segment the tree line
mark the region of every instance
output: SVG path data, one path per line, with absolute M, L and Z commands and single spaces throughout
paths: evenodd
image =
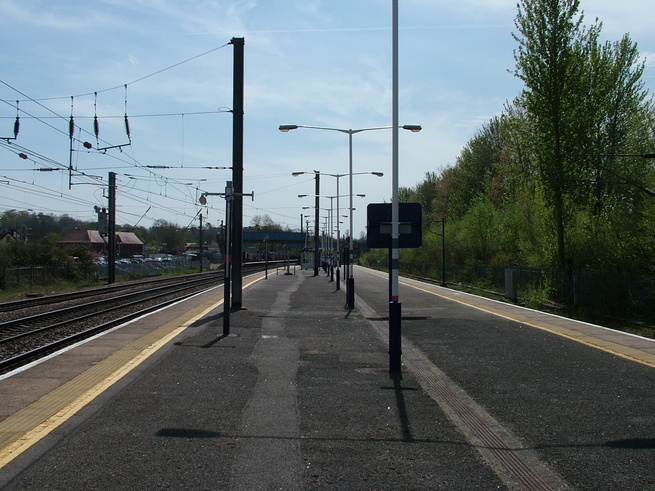
M 28 211 L 7 210 L 0 214 L 0 234 L 9 233 L 17 239 L 12 247 L 4 248 L 4 255 L 10 264 L 18 266 L 53 263 L 48 258 L 58 240 L 71 231 L 76 230 L 97 230 L 97 221 L 86 221 L 73 218 L 67 215 L 59 216 Z M 198 243 L 200 239 L 200 222 L 196 220 L 188 227 L 183 227 L 162 219 L 155 221 L 151 227 L 124 225 L 117 225 L 116 230 L 123 232 L 133 232 L 146 246 L 146 250 L 155 253 L 177 253 L 184 252 L 187 243 Z M 244 229 L 248 231 L 281 232 L 290 230 L 274 222 L 268 214 L 254 216 L 249 226 Z M 216 245 L 224 240 L 222 223 L 215 226 L 207 222 L 203 222 L 203 243 Z
M 644 65 L 635 42 L 626 34 L 616 42 L 600 42 L 602 24 L 598 19 L 586 26 L 579 0 L 520 0 L 517 7 L 513 74 L 525 83 L 523 90 L 473 136 L 452 165 L 440 171 L 429 171 L 415 187 L 400 189 L 400 201 L 422 203 L 424 221 L 424 247 L 400 252 L 402 261 L 441 263 L 441 220 L 446 222 L 446 262 L 459 265 L 524 266 L 644 274 L 655 273 L 655 178 L 652 155 L 655 150 L 655 115 L 653 101 L 642 81 Z M 384 250 L 373 253 L 384 256 Z
M 86 221 L 73 218 L 67 215 L 58 216 L 50 214 L 38 213 L 27 211 L 8 210 L 0 214 L 0 232 L 14 234 L 20 243 L 56 243 L 61 237 L 74 230 L 97 230 L 97 221 Z M 169 252 L 173 253 L 185 250 L 186 243 L 197 243 L 199 239 L 199 221 L 194 221 L 193 225 L 185 228 L 165 220 L 160 219 L 155 221 L 151 227 L 124 225 L 117 224 L 116 230 L 123 232 L 133 232 L 146 246 L 147 250 L 154 252 Z M 209 242 L 215 241 L 220 228 L 204 222 L 203 229 L 205 240 Z

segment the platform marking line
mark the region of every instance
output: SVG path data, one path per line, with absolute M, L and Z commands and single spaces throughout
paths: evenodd
M 619 357 L 651 367 L 655 368 L 655 355 L 644 351 L 573 330 L 546 322 L 536 321 L 524 316 L 517 314 L 508 314 L 488 306 L 484 306 L 463 300 L 454 298 L 407 283 L 403 282 L 406 286 L 465 305 L 496 316 L 548 332 Z
M 651 367 L 655 369 L 655 354 L 640 349 L 627 346 L 594 336 L 543 321 L 536 321 L 518 314 L 509 314 L 489 306 L 485 306 L 460 298 L 455 298 L 455 293 L 447 294 L 426 289 L 401 279 L 401 283 L 405 286 L 461 304 L 515 322 L 539 329 L 622 358 Z M 605 329 L 616 334 L 627 334 L 599 326 L 598 328 Z M 372 275 L 381 276 L 377 271 L 369 271 Z M 649 341 L 645 337 L 643 341 Z M 640 336 L 634 337 L 642 339 Z
M 179 326 L 179 320 L 169 323 L 135 341 L 39 400 L 0 423 L 0 442 L 4 445 L 0 452 L 0 470 L 6 465 L 73 416 L 93 400 L 139 365 L 192 324 L 223 303 L 221 300 Z M 7 440 L 13 441 L 6 446 Z
M 222 299 L 206 308 L 207 303 L 172 321 L 124 347 L 112 355 L 20 411 L 0 422 L 0 470 L 36 443 L 72 417 L 106 390 L 125 376 L 165 345 L 198 320 L 224 303 Z M 261 280 L 263 276 L 245 284 L 244 289 Z M 198 309 L 203 309 L 200 313 L 193 315 Z
M 60 426 L 106 390 L 138 366 L 183 331 L 223 303 L 222 299 L 207 306 L 208 302 L 192 310 L 124 347 L 112 355 L 20 411 L 0 422 L 0 470 L 40 440 Z M 263 275 L 243 285 L 244 289 L 263 279 Z M 198 310 L 202 312 L 194 315 Z

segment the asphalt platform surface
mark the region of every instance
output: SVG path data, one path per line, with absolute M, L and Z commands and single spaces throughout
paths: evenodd
M 244 309 L 231 314 L 230 336 L 224 337 L 220 309 L 168 347 L 167 353 L 106 400 L 96 412 L 69 424 L 61 441 L 14 479 L 5 489 L 113 489 L 426 489 L 498 489 L 503 485 L 408 373 L 400 381 L 389 378 L 387 347 L 360 312 L 344 310 L 345 294 L 323 276 L 313 277 L 310 272 L 298 270 L 296 275 L 271 275 L 243 292 Z
M 428 489 L 463 490 L 528 489 L 655 489 L 653 430 L 654 368 L 519 323 L 450 300 L 403 291 L 404 366 L 401 376 L 390 374 L 385 331 L 385 282 L 375 275 L 358 271 L 356 310 L 344 310 L 345 292 L 323 275 L 297 270 L 295 275 L 272 274 L 243 290 L 243 309 L 231 313 L 230 334 L 224 337 L 221 305 L 202 317 L 58 429 L 29 451 L 0 487 L 13 490 L 110 490 L 179 489 L 286 490 L 309 489 L 380 490 Z M 139 322 L 159 323 L 155 315 Z

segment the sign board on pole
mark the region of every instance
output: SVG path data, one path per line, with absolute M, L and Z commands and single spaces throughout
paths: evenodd
M 392 217 L 391 203 L 372 203 L 367 206 L 367 246 L 370 248 L 391 248 Z M 422 208 L 420 203 L 399 203 L 399 248 L 419 248 L 422 244 Z

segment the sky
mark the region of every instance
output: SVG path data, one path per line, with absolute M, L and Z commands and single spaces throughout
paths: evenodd
M 0 212 L 13 209 L 95 221 L 94 207 L 107 207 L 109 172 L 117 173 L 117 224 L 150 227 L 159 219 L 185 227 L 198 226 L 201 213 L 205 222 L 217 227 L 226 217 L 222 193 L 231 177 L 232 164 L 233 38 L 245 38 L 244 193 L 254 193 L 254 199 L 244 197 L 244 226 L 251 224 L 254 217 L 267 215 L 275 222 L 296 230 L 308 219 L 313 230 L 314 200 L 300 194 L 315 195 L 314 170 L 322 175 L 320 197 L 321 226 L 326 225 L 330 210 L 336 230 L 337 201 L 342 215 L 347 215 L 350 193 L 348 176 L 332 177 L 349 173 L 348 135 L 340 132 L 301 128 L 285 133 L 278 130 L 281 123 L 352 130 L 392 125 L 392 0 L 1 0 L 0 55 Z M 422 125 L 422 132 L 399 131 L 399 184 L 411 188 L 422 180 L 426 172 L 439 172 L 453 164 L 468 141 L 523 88 L 514 74 L 516 0 L 399 0 L 399 123 Z M 355 238 L 365 231 L 367 204 L 390 202 L 392 194 L 392 131 L 386 128 L 353 134 L 353 195 L 353 217 Z M 598 18 L 603 23 L 602 40 L 617 41 L 628 32 L 646 61 L 643 82 L 652 95 L 655 91 L 655 4 L 650 0 L 580 0 L 586 25 Z M 349 232 L 349 218 L 341 217 L 340 232 L 343 237 Z M 13 140 L 16 116 L 21 117 L 19 135 Z M 74 139 L 69 139 L 69 119 L 74 116 Z M 201 193 L 208 193 L 206 207 L 199 204 Z M 294 178 L 292 172 L 308 172 Z

